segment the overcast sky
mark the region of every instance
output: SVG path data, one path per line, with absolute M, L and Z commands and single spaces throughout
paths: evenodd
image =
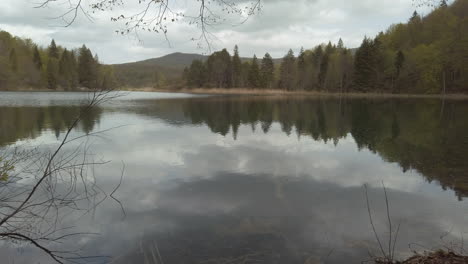
M 410 0 L 263 0 L 263 7 L 260 13 L 249 19 L 246 23 L 240 24 L 235 20 L 231 20 L 210 30 L 218 38 L 211 43 L 214 50 L 226 47 L 231 51 L 235 44 L 239 45 L 241 56 L 251 57 L 255 52 L 260 58 L 267 51 L 274 57 L 282 57 L 290 47 L 297 52 L 301 47 L 310 48 L 330 40 L 335 43 L 341 37 L 347 47 L 358 47 L 365 35 L 373 36 L 393 23 L 406 22 L 416 8 Z M 168 37 L 170 45 L 163 36 L 154 33 L 141 33 L 138 40 L 135 35 L 121 36 L 114 31 L 124 26 L 118 22 L 111 22 L 110 18 L 119 14 L 122 10 L 93 14 L 93 23 L 81 16 L 68 28 L 63 27 L 64 22 L 54 18 L 63 12 L 64 4 L 56 4 L 42 9 L 34 8 L 40 0 L 0 0 L 0 28 L 18 36 L 30 38 L 41 45 L 48 45 L 53 37 L 59 45 L 74 48 L 85 44 L 98 54 L 103 63 L 121 63 L 157 57 L 174 52 L 207 53 L 206 47 L 199 48 L 196 41 L 190 39 L 198 36 L 200 32 L 196 27 L 181 23 L 173 24 L 169 29 Z M 194 0 L 172 0 L 178 3 L 173 9 L 190 14 L 198 3 Z M 125 6 L 125 11 L 142 9 L 144 5 L 138 5 L 138 0 L 123 0 L 132 3 Z M 429 10 L 417 9 L 421 13 L 426 14 Z M 88 0 L 88 5 L 94 0 Z

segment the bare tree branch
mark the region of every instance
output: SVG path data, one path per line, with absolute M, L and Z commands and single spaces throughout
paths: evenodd
M 164 35 L 167 41 L 169 41 L 167 35 L 170 25 L 176 23 L 183 23 L 197 27 L 200 31 L 200 35 L 191 40 L 207 43 L 209 50 L 211 47 L 211 42 L 215 37 L 211 32 L 213 26 L 227 22 L 229 18 L 240 18 L 240 24 L 245 23 L 249 18 L 261 10 L 261 0 L 192 0 L 196 7 L 194 13 L 177 7 L 177 0 L 138 0 L 138 4 L 141 8 L 135 12 L 125 11 L 111 18 L 111 21 L 118 22 L 122 22 L 123 28 L 115 30 L 116 33 L 123 35 L 133 33 L 138 36 L 138 32 L 142 31 L 158 33 Z M 117 9 L 122 10 L 128 10 L 131 1 L 127 0 L 90 0 L 86 6 L 82 0 L 41 0 L 36 7 L 41 8 L 52 6 L 58 6 L 65 3 L 68 4 L 68 8 L 55 18 L 64 21 L 66 27 L 72 25 L 80 14 L 92 21 L 93 14 Z
M 72 232 L 72 227 L 60 228 L 62 218 L 75 212 L 79 212 L 84 215 L 96 209 L 109 195 L 97 185 L 91 170 L 94 166 L 106 164 L 107 161 L 94 160 L 90 152 L 89 136 L 96 136 L 97 132 L 82 136 L 71 138 L 72 132 L 93 108 L 120 95 L 110 90 L 95 90 L 88 94 L 88 100 L 84 102 L 76 118 L 72 121 L 63 137 L 55 148 L 51 151 L 40 151 L 36 149 L 25 151 L 15 150 L 8 155 L 0 155 L 0 240 L 23 242 L 28 243 L 39 249 L 58 263 L 72 262 L 82 259 L 96 258 L 101 256 L 82 256 L 76 251 L 60 251 L 52 250 L 54 244 L 59 244 L 72 236 L 95 235 L 92 233 Z M 121 185 L 125 167 L 123 165 L 119 184 L 112 190 L 110 197 L 119 204 L 125 214 L 122 203 L 114 195 Z M 71 143 L 79 143 L 74 148 Z M 78 142 L 81 138 L 85 142 Z

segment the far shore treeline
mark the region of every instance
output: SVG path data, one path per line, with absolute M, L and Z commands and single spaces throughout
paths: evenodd
M 206 56 L 194 54 L 181 54 L 165 56 L 165 60 L 158 63 L 152 63 L 155 59 L 132 63 L 105 65 L 100 63 L 97 55 L 84 45 L 80 48 L 69 50 L 57 45 L 53 39 L 48 47 L 40 47 L 31 40 L 13 36 L 5 31 L 0 31 L 0 90 L 48 89 L 53 90 L 77 90 L 85 88 L 111 88 L 129 89 L 136 88 L 179 89 L 212 88 L 232 89 L 236 88 L 290 91 L 341 92 L 423 94 L 468 94 L 468 0 L 456 0 L 450 5 L 444 0 L 429 14 L 423 17 L 415 11 L 407 23 L 393 24 L 386 32 L 382 32 L 373 38 L 365 37 L 360 47 L 353 49 L 347 48 L 341 39 L 336 43 L 323 44 L 311 49 L 301 49 L 297 55 L 291 50 L 281 59 L 273 59 L 267 52 L 263 57 L 243 58 L 239 57 L 239 47 L 235 47 L 232 55 L 225 49 Z
M 11 34 L 5 31 L 0 31 L 0 90 L 37 89 L 64 90 L 75 90 L 85 88 L 108 88 L 116 85 L 112 67 L 99 64 L 98 56 L 92 54 L 91 50 L 84 45 L 80 48 L 71 50 L 58 46 L 53 39 L 49 46 L 45 48 L 40 47 L 31 40 L 12 36 Z
M 302 49 L 296 57 L 291 49 L 284 57 L 278 66 L 267 52 L 262 59 L 255 57 L 249 61 L 241 62 L 237 45 L 231 57 L 226 49 L 213 54 L 205 61 L 196 60 L 184 72 L 184 78 L 188 86 L 194 88 L 244 88 L 321 91 L 326 92 L 373 92 L 396 93 L 468 93 L 468 0 L 457 0 L 449 7 L 445 0 L 427 16 L 422 17 L 415 11 L 408 23 L 392 25 L 385 33 L 381 32 L 374 38 L 365 38 L 358 49 L 352 50 L 346 48 L 341 38 L 337 44 L 327 43 L 308 50 Z

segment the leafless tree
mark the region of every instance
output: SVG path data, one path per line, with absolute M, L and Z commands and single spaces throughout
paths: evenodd
M 96 160 L 90 153 L 89 137 L 100 132 L 72 137 L 72 132 L 87 114 L 98 105 L 117 96 L 117 93 L 110 91 L 95 91 L 90 93 L 88 98 L 81 107 L 79 114 L 67 129 L 63 137 L 56 146 L 48 150 L 42 150 L 38 148 L 32 150 L 16 149 L 5 150 L 0 161 L 0 241 L 11 243 L 29 244 L 37 248 L 58 263 L 75 262 L 94 257 L 92 256 L 83 256 L 76 249 L 59 250 L 55 249 L 57 245 L 72 237 L 92 234 L 74 232 L 72 227 L 64 227 L 61 222 L 65 216 L 76 215 L 80 216 L 89 213 L 107 198 L 111 198 L 117 201 L 113 195 L 120 184 L 108 194 L 97 184 L 93 174 L 93 166 L 104 164 L 104 160 Z
M 378 246 L 380 251 L 381 257 L 376 257 L 369 251 L 371 258 L 377 263 L 387 263 L 385 264 L 395 263 L 395 252 L 397 240 L 399 234 L 401 223 L 399 223 L 394 231 L 394 226 L 392 222 L 390 211 L 389 201 L 388 197 L 387 190 L 383 182 L 382 181 L 383 192 L 384 190 L 385 202 L 386 214 L 388 222 L 388 239 L 387 248 L 386 248 L 382 238 L 379 235 L 376 228 L 372 214 L 372 210 L 370 204 L 368 192 L 368 186 L 364 184 L 366 203 L 370 224 Z
M 196 26 L 200 31 L 200 36 L 191 39 L 203 41 L 209 44 L 212 37 L 209 28 L 220 23 L 227 22 L 229 17 L 233 18 L 235 17 L 239 18 L 239 24 L 243 23 L 251 16 L 258 12 L 261 8 L 261 0 L 191 0 L 187 2 L 194 3 L 194 11 L 187 10 L 183 11 L 176 7 L 178 0 L 94 0 L 87 1 L 87 5 L 83 0 L 41 0 L 38 8 L 50 6 L 61 6 L 66 5 L 67 9 L 57 18 L 62 20 L 67 27 L 73 24 L 80 14 L 93 21 L 93 14 L 111 10 L 132 10 L 131 5 L 138 4 L 139 8 L 136 12 L 129 11 L 127 12 L 123 11 L 116 16 L 110 19 L 115 22 L 120 21 L 125 25 L 123 29 L 115 30 L 120 34 L 138 33 L 140 31 L 146 31 L 165 34 L 165 37 L 171 24 L 178 22 Z

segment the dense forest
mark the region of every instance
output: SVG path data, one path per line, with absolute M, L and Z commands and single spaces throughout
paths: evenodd
M 100 64 L 97 55 L 93 55 L 89 48 L 84 45 L 80 49 L 70 50 L 56 45 L 53 39 L 47 48 L 42 48 L 35 44 L 32 40 L 15 37 L 5 31 L 0 31 L 0 90 L 33 89 L 40 89 L 47 88 L 53 90 L 74 90 L 80 88 L 106 88 L 115 86 L 112 67 Z
M 353 49 L 347 48 L 341 39 L 336 43 L 323 44 L 311 49 L 301 49 L 298 55 L 291 50 L 281 59 L 274 59 L 267 53 L 261 58 L 254 57 L 248 59 L 239 57 L 239 47 L 235 47 L 232 56 L 225 48 L 206 57 L 194 54 L 173 54 L 156 59 L 124 64 L 106 65 L 99 63 L 99 59 L 84 45 L 78 49 L 70 50 L 56 45 L 54 40 L 48 47 L 40 47 L 28 39 L 22 39 L 0 30 L 0 90 L 31 89 L 73 90 L 83 88 L 120 87 L 121 89 L 142 87 L 165 88 L 237 88 L 295 90 L 330 92 L 428 93 L 429 94 L 468 93 L 468 0 L 456 0 L 450 5 L 444 0 L 429 15 L 421 16 L 415 11 L 406 23 L 392 25 L 386 32 L 382 32 L 373 38 L 365 37 L 360 47 Z
M 275 65 L 268 52 L 260 61 L 255 55 L 250 62 L 241 62 L 237 45 L 232 57 L 226 49 L 213 54 L 204 62 L 196 60 L 184 70 L 184 78 L 188 87 L 235 88 L 270 88 L 288 90 L 305 90 L 331 92 L 375 92 L 398 93 L 468 93 L 468 0 L 458 0 L 449 6 L 445 0 L 429 14 L 423 17 L 415 11 L 408 22 L 392 25 L 385 33 L 381 32 L 374 38 L 365 37 L 360 47 L 354 50 L 347 49 L 341 39 L 337 44 L 327 43 L 308 50 L 302 49 L 296 57 L 292 50 L 286 54 L 279 65 Z

